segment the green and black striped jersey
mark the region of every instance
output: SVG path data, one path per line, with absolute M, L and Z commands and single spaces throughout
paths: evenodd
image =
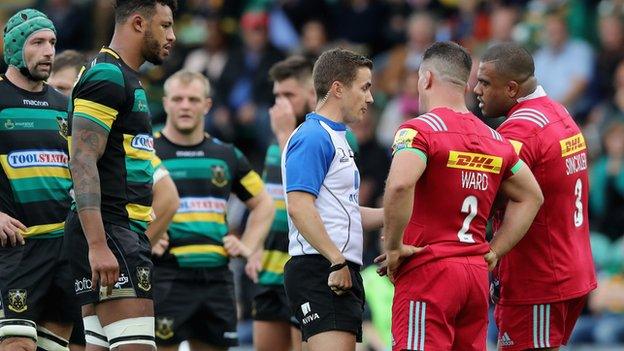
M 67 122 L 67 98 L 47 84 L 41 92 L 29 92 L 14 85 L 4 76 L 0 76 L 0 181 L 0 211 L 19 220 L 29 229 L 22 235 L 28 239 L 39 238 L 62 237 L 64 224 L 71 200 L 69 194 L 71 182 L 68 166 L 67 142 L 65 138 Z
M 217 267 L 227 265 L 228 256 L 223 246 L 223 238 L 228 232 L 226 209 L 230 193 L 234 193 L 243 201 L 248 200 L 262 192 L 264 186 L 260 177 L 251 167 L 245 156 L 231 144 L 225 144 L 207 135 L 199 145 L 189 146 L 176 145 L 158 132 L 154 143 L 156 152 L 176 185 L 180 198 L 180 206 L 171 223 L 168 230 L 170 244 L 167 252 L 159 262 L 165 265 L 170 264 L 181 267 Z
M 154 153 L 150 115 L 145 91 L 140 82 L 138 73 L 124 63 L 118 54 L 109 48 L 102 48 L 96 57 L 81 74 L 72 92 L 69 111 L 69 141 L 71 146 L 71 118 L 83 118 L 92 121 L 108 132 L 108 141 L 104 152 L 97 164 L 101 190 L 101 212 L 104 221 L 125 227 L 143 234 L 151 218 L 152 186 L 153 167 L 152 162 Z
M 264 250 L 262 260 L 262 269 L 259 275 L 258 283 L 261 285 L 279 285 L 283 284 L 283 278 L 284 266 L 290 257 L 288 254 L 288 222 L 284 195 L 281 174 L 281 152 L 277 143 L 273 143 L 268 147 L 265 160 L 263 175 L 263 179 L 266 185 L 267 190 L 273 199 L 275 208 L 275 217 L 264 245 Z M 347 140 L 352 150 L 357 153 L 358 147 L 356 139 L 352 131 L 348 129 L 347 134 Z

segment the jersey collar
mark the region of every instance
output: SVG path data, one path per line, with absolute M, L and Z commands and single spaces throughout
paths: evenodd
M 314 112 L 310 113 L 306 115 L 306 120 L 311 119 L 322 121 L 328 125 L 331 128 L 336 131 L 346 131 L 346 128 L 347 129 L 345 124 L 336 122 L 329 119 L 321 115 Z
M 547 96 L 546 92 L 545 91 L 541 85 L 538 85 L 534 92 L 524 97 L 518 98 L 517 101 L 519 103 L 533 99 L 539 98 L 542 97 Z

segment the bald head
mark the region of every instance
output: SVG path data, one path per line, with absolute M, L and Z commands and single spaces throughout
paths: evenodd
M 463 89 L 466 85 L 469 77 L 472 65 L 472 60 L 470 55 L 466 49 L 455 43 L 451 42 L 436 42 L 429 47 L 424 53 L 422 65 L 424 69 L 430 69 L 434 71 L 438 74 L 440 79 L 451 83 L 457 85 Z
M 514 43 L 503 43 L 496 44 L 487 49 L 481 60 L 482 63 L 492 63 L 497 74 L 514 81 L 521 83 L 534 76 L 534 72 L 535 68 L 533 59 L 530 53 L 523 47 Z

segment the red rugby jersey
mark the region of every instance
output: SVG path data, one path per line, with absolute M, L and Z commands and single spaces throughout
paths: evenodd
M 586 146 L 582 133 L 565 108 L 548 97 L 539 86 L 534 93 L 522 99 L 511 109 L 505 122 L 498 128 L 499 132 L 511 142 L 523 161 L 530 167 L 540 185 L 545 200 L 527 234 L 499 263 L 494 275 L 500 284 L 500 303 L 511 305 L 555 302 L 584 295 L 596 287 L 595 271 L 590 246 L 588 216 L 588 179 Z M 496 218 L 502 218 L 501 212 Z M 495 229 L 499 226 L 496 220 Z
M 446 108 L 436 108 L 431 111 L 404 123 L 396 133 L 392 152 L 417 152 L 427 163 L 426 169 L 416 185 L 412 215 L 404 233 L 403 243 L 416 246 L 426 246 L 425 250 L 407 260 L 401 268 L 400 274 L 414 267 L 436 259 L 451 257 L 479 256 L 473 261 L 485 265 L 482 256 L 490 249 L 485 237 L 486 224 L 498 189 L 502 181 L 517 171 L 522 165 L 511 144 L 497 132 L 486 125 L 471 113 L 458 113 Z

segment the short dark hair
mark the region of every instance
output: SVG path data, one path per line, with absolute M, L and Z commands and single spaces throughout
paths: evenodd
M 338 81 L 350 87 L 356 77 L 359 68 L 368 68 L 372 70 L 373 65 L 372 61 L 364 56 L 355 53 L 349 50 L 337 48 L 323 52 L 316 62 L 313 69 L 314 86 L 318 99 L 325 97 L 334 81 Z
M 453 42 L 447 41 L 443 42 L 437 42 L 431 45 L 425 52 L 423 58 L 423 64 L 431 62 L 442 78 L 459 85 L 463 85 L 467 84 L 470 74 L 472 66 L 472 58 L 465 48 Z
M 75 68 L 79 70 L 85 65 L 87 61 L 86 56 L 82 53 L 75 50 L 64 50 L 59 54 L 55 56 L 52 68 L 52 73 L 57 72 L 66 68 L 69 67 Z
M 272 82 L 280 82 L 288 79 L 293 78 L 301 82 L 303 82 L 311 78 L 312 74 L 313 66 L 309 60 L 302 56 L 296 55 L 287 58 L 274 64 L 269 71 L 269 77 Z
M 499 44 L 495 44 L 487 49 L 481 59 L 482 63 L 492 62 L 497 73 L 516 81 L 521 82 L 533 76 L 535 69 L 533 58 L 527 49 L 520 45 L 515 43 L 503 43 Z
M 174 13 L 177 9 L 177 0 L 115 0 L 115 23 L 123 23 L 130 15 L 136 12 L 139 12 L 146 17 L 151 18 L 154 12 L 157 3 L 169 7 Z

